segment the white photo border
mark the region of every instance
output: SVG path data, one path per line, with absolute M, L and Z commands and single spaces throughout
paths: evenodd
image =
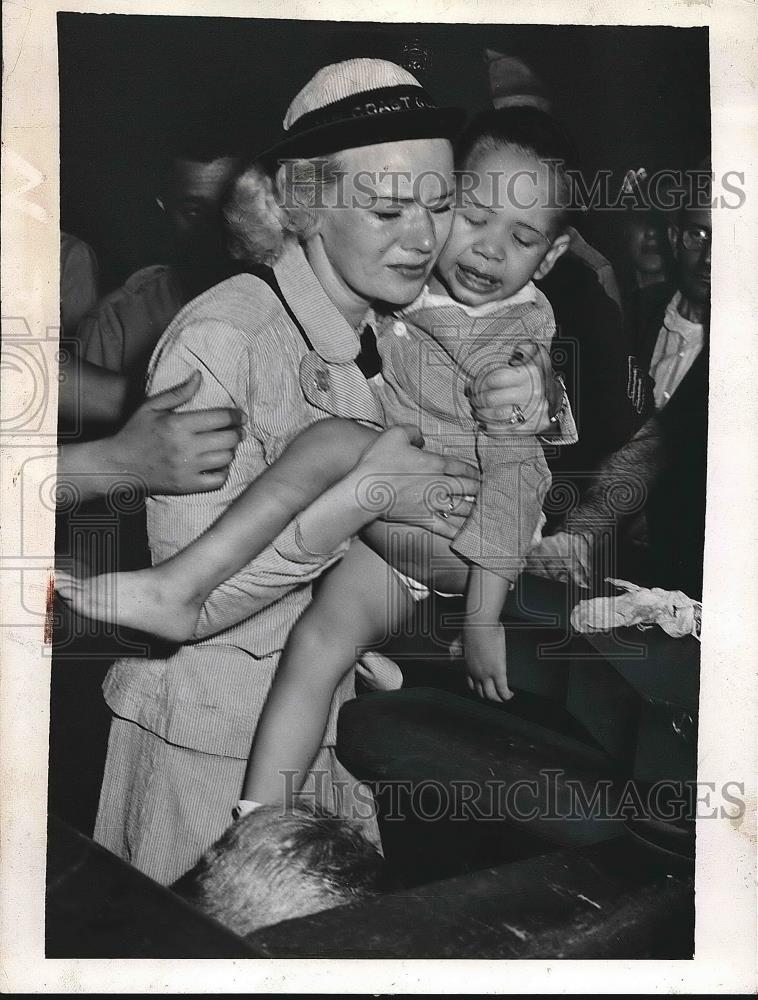
M 79 3 L 25 0 L 4 6 L 2 282 L 3 308 L 3 421 L 0 425 L 2 512 L 0 639 L 2 644 L 0 858 L 0 959 L 7 992 L 66 992 L 621 993 L 750 993 L 756 989 L 756 671 L 758 467 L 752 436 L 758 424 L 756 313 L 758 309 L 758 199 L 755 185 L 758 147 L 757 30 L 754 4 L 730 0 L 665 2 L 564 0 L 485 0 L 475 5 L 459 0 L 417 0 L 411 5 L 384 0 L 361 10 L 349 0 L 295 0 L 285 12 L 278 0 L 83 0 Z M 60 11 L 263 18 L 491 23 L 709 26 L 711 55 L 712 162 L 717 177 L 730 169 L 744 173 L 746 198 L 741 208 L 713 213 L 713 297 L 710 378 L 708 485 L 698 767 L 699 782 L 744 781 L 747 810 L 742 818 L 698 821 L 696 878 L 696 956 L 691 962 L 564 961 L 496 962 L 270 960 L 152 961 L 45 960 L 44 955 L 44 892 L 50 657 L 42 637 L 53 561 L 54 514 L 40 498 L 55 475 L 59 253 L 59 152 L 56 12 Z

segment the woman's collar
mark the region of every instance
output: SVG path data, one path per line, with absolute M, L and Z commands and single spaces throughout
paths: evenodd
M 310 266 L 301 245 L 293 240 L 286 242 L 282 253 L 272 267 L 281 291 L 293 313 L 307 334 L 317 353 L 327 362 L 341 364 L 353 361 L 359 353 L 360 347 L 359 335 L 350 325 L 327 295 Z

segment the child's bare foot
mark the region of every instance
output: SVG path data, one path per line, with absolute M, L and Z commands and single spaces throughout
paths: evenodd
M 75 612 L 90 619 L 114 623 L 155 635 L 172 641 L 181 642 L 193 638 L 202 601 L 189 601 L 172 592 L 170 587 L 157 567 L 138 571 L 108 574 L 81 579 L 60 571 L 56 572 L 56 590 Z

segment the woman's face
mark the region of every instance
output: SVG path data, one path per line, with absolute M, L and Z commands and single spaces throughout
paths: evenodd
M 337 154 L 345 175 L 324 193 L 324 207 L 317 209 L 317 228 L 306 244 L 307 255 L 324 288 L 347 317 L 375 302 L 398 306 L 410 303 L 420 292 L 450 231 L 454 190 L 452 145 L 445 139 L 422 139 L 388 143 L 347 150 Z

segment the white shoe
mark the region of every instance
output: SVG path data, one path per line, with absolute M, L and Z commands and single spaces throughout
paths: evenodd
M 355 670 L 370 690 L 383 691 L 396 690 L 402 688 L 403 678 L 402 671 L 395 662 L 379 653 L 369 651 L 363 654 L 361 658 L 356 664 Z
M 451 659 L 462 659 L 464 655 L 463 636 L 460 632 L 450 644 L 448 648 L 448 654 Z

